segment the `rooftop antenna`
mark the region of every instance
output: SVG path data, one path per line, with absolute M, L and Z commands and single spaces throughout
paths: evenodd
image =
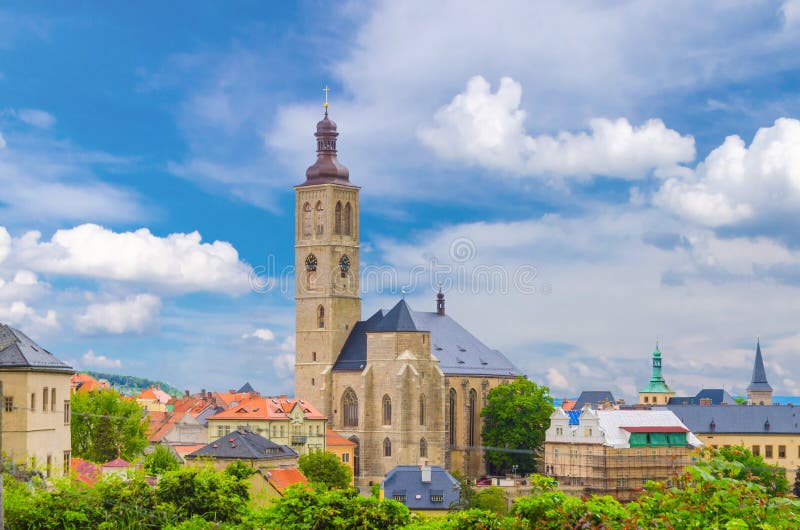
M 328 106 L 329 108 L 328 96 L 329 92 L 331 89 L 326 85 L 323 90 L 325 94 L 325 100 L 324 104 L 325 112 L 325 116 L 329 115 L 328 114 Z

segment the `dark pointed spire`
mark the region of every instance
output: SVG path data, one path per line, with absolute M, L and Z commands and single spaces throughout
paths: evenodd
M 757 345 L 751 381 L 750 385 L 747 388 L 748 391 L 772 391 L 772 387 L 768 383 L 760 347 L 760 337 L 757 341 Z

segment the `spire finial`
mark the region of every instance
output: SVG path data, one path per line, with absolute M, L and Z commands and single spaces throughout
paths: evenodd
M 328 99 L 328 94 L 331 89 L 326 85 L 323 90 L 325 94 L 324 109 L 325 107 L 325 114 L 327 117 L 329 104 Z
M 401 294 L 403 300 L 404 298 L 406 293 L 405 288 L 401 288 Z

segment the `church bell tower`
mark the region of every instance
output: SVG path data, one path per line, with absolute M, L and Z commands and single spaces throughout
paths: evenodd
M 316 125 L 317 161 L 307 169 L 305 182 L 296 187 L 295 232 L 296 337 L 295 396 L 309 401 L 328 417 L 332 418 L 332 368 L 351 330 L 361 316 L 361 301 L 359 295 L 359 188 L 349 182 L 349 170 L 338 161 L 336 143 L 338 135 L 336 123 L 329 119 L 326 100 L 324 118 Z

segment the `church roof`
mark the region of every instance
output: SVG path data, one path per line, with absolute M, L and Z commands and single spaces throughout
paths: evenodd
M 579 411 L 587 404 L 593 408 L 597 408 L 599 404 L 601 406 L 606 402 L 613 404 L 616 402 L 613 394 L 609 391 L 583 391 L 571 409 Z
M 360 370 L 365 367 L 367 356 L 367 333 L 384 332 L 406 332 L 425 331 L 430 332 L 431 352 L 440 362 L 440 368 L 445 374 L 454 375 L 514 376 L 522 374 L 502 353 L 485 345 L 449 316 L 431 312 L 413 311 L 404 300 L 400 300 L 388 313 L 381 309 L 364 321 L 359 321 L 353 328 L 334 366 L 333 370 Z
M 792 406 L 773 405 L 759 406 L 735 405 L 716 405 L 704 406 L 682 405 L 667 405 L 668 409 L 674 412 L 689 429 L 697 433 L 766 434 L 800 434 L 800 409 Z
M 51 353 L 40 346 L 22 332 L 7 325 L 0 324 L 0 369 L 9 368 L 23 368 L 71 373 L 73 368 L 58 359 Z
M 237 393 L 246 393 L 255 392 L 255 390 L 249 382 L 246 382 L 241 388 L 237 390 Z
M 747 388 L 748 391 L 772 391 L 772 387 L 768 383 L 760 347 L 760 340 L 757 344 L 756 353 L 751 381 L 750 385 Z
M 701 400 L 708 399 L 713 405 L 722 404 L 737 405 L 736 400 L 725 389 L 703 389 L 695 396 L 674 396 L 669 398 L 668 405 L 700 405 Z

